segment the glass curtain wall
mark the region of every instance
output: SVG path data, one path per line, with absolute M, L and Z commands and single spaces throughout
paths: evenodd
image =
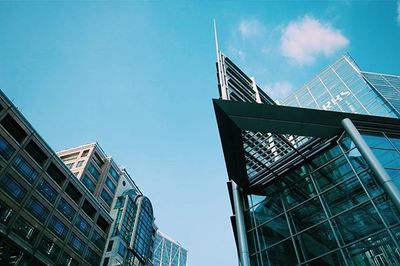
M 366 76 L 375 84 L 379 84 L 375 80 L 366 74 L 362 74 L 350 57 L 346 55 L 342 57 L 334 63 L 326 68 L 315 77 L 296 92 L 283 101 L 283 105 L 293 106 L 306 108 L 364 114 L 371 114 L 379 116 L 398 117 L 398 113 L 388 105 L 384 98 L 373 88 L 368 84 L 364 78 Z M 390 94 L 394 94 L 393 89 Z
M 252 265 L 399 265 L 400 261 L 400 215 L 377 182 L 374 175 L 349 137 L 343 135 L 326 150 L 305 163 L 293 169 L 272 183 L 263 191 L 262 195 L 248 195 L 245 199 L 245 219 Z M 381 133 L 363 131 L 363 136 L 388 172 L 400 187 L 400 152 L 400 137 Z

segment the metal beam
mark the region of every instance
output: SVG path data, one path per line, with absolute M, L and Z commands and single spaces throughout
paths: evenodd
M 374 173 L 376 177 L 383 188 L 399 211 L 400 211 L 400 192 L 396 186 L 393 181 L 376 157 L 359 132 L 350 119 L 346 118 L 342 120 L 342 124 L 346 132 L 350 137 L 369 166 Z
M 237 232 L 238 244 L 239 254 L 240 266 L 250 266 L 250 260 L 248 246 L 244 217 L 243 212 L 242 193 L 240 188 L 233 180 L 232 183 L 233 198 L 235 217 Z

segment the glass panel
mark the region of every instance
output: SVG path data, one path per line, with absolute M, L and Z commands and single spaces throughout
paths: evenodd
M 370 148 L 375 148 L 390 149 L 394 149 L 394 148 L 385 136 L 380 132 L 366 132 L 360 131 L 361 134 L 363 138 Z
M 322 197 L 328 205 L 332 215 L 337 214 L 358 204 L 364 202 L 368 200 L 368 198 L 364 191 L 364 190 L 356 177 L 353 178 L 333 188 L 322 194 Z
M 398 256 L 396 247 L 393 242 L 388 233 L 385 230 L 384 232 L 371 236 L 348 247 L 347 250 L 351 260 L 355 265 L 399 265 L 400 261 Z
M 32 215 L 42 222 L 44 222 L 49 214 L 49 210 L 38 200 L 37 199 L 32 197 L 32 198 L 29 199 L 25 207 Z
M 88 221 L 87 221 L 80 215 L 79 215 L 75 225 L 76 225 L 81 232 L 85 235 L 88 236 L 90 231 L 91 227 Z
M 375 155 L 378 159 L 382 166 L 386 168 L 395 168 L 400 169 L 400 154 L 396 151 L 392 150 L 388 150 L 378 149 L 373 148 L 372 150 Z
M 108 188 L 109 188 L 112 193 L 114 193 L 116 188 L 116 186 L 107 176 L 105 183 Z
M 91 264 L 89 265 L 100 265 L 100 263 L 101 257 L 90 248 L 88 248 L 85 255 L 85 259 Z
M 93 193 L 95 190 L 95 185 L 93 181 L 86 175 L 84 175 L 81 180 L 83 184 L 87 187 L 89 191 Z
M 90 163 L 88 169 L 88 170 L 93 177 L 97 180 L 99 179 L 100 175 L 100 173 L 95 167 L 92 163 Z
M 386 195 L 384 195 L 374 200 L 377 207 L 379 211 L 384 218 L 388 225 L 392 225 L 400 223 L 400 214 L 393 204 L 392 201 L 389 200 Z
M 58 194 L 54 188 L 46 181 L 43 179 L 41 180 L 40 180 L 37 187 L 37 191 L 43 196 L 51 203 L 54 203 L 58 195 Z
M 57 208 L 68 220 L 72 221 L 76 211 L 75 210 L 64 198 L 61 198 Z
M 64 240 L 68 232 L 68 228 L 66 227 L 64 223 L 63 223 L 55 216 L 53 216 L 49 224 L 49 228 L 59 237 Z
M 101 198 L 109 205 L 111 205 L 112 201 L 112 197 L 109 195 L 107 191 L 103 189 L 101 193 Z
M 70 246 L 77 251 L 77 252 L 82 253 L 85 247 L 85 245 L 83 241 L 73 233 L 72 233 L 69 239 L 69 246 Z
M 280 197 L 280 195 L 275 195 L 274 197 L 270 197 L 268 198 L 264 201 L 251 209 L 250 208 L 250 213 L 255 216 L 254 217 L 257 225 L 265 222 L 269 220 L 283 212 L 283 208 L 282 203 Z
M 296 265 L 297 261 L 295 253 L 291 239 L 289 239 L 279 244 L 274 246 L 267 250 L 267 256 L 263 257 L 263 261 L 264 265 L 284 266 L 291 265 Z
M 348 179 L 354 175 L 354 173 L 344 156 L 342 156 L 334 161 L 312 173 L 313 176 L 320 190 L 323 191 L 330 187 L 347 179 Z
M 109 169 L 109 172 L 116 182 L 120 181 L 119 180 L 119 176 L 116 170 L 111 166 Z
M 321 204 L 318 198 L 315 198 L 288 212 L 288 214 L 293 226 L 294 230 L 298 232 L 314 225 L 328 218 L 326 217 Z
M 37 171 L 22 157 L 20 156 L 18 156 L 13 164 L 15 169 L 30 183 L 32 184 L 36 179 L 38 175 Z
M 27 191 L 15 180 L 7 174 L 3 176 L 0 181 L 1 187 L 7 194 L 17 201 L 21 201 L 25 195 Z
M 13 154 L 15 150 L 1 135 L 0 138 L 0 154 L 5 160 L 9 160 L 10 159 L 12 154 Z
M 367 203 L 338 216 L 335 220 L 339 231 L 343 240 L 345 244 L 355 241 L 359 239 L 375 232 L 383 228 L 383 224 L 376 212 L 371 203 Z
M 283 198 L 287 204 L 287 208 L 290 208 L 296 206 L 309 199 L 317 195 L 316 194 L 314 187 L 310 178 L 308 177 L 304 177 L 299 181 L 298 181 L 283 191 Z
M 45 255 L 49 257 L 54 263 L 57 259 L 58 255 L 60 252 L 60 248 L 48 238 L 45 236 L 44 235 L 38 246 L 39 251 L 40 251 Z
M 32 244 L 34 243 L 35 239 L 38 234 L 38 230 L 32 226 L 29 222 L 22 217 L 19 217 L 15 223 L 14 226 L 14 232 L 18 234 L 20 236 L 25 240 Z
M 94 229 L 92 235 L 91 239 L 96 246 L 101 250 L 103 250 L 103 249 L 105 245 L 105 239 L 95 230 Z
M 12 217 L 14 216 L 15 212 L 15 211 L 10 208 L 7 204 L 0 200 L 0 223 L 6 225 L 8 225 Z
M 316 257 L 328 252 L 338 247 L 337 243 L 328 222 L 325 222 L 302 233 L 297 237 L 298 250 L 302 250 L 304 257 L 304 261 L 309 260 Z
M 261 250 L 266 248 L 290 236 L 290 234 L 288 226 L 287 221 L 284 215 L 282 215 L 267 223 L 260 226 L 257 230 L 260 237 L 260 243 L 261 247 L 260 248 Z
M 342 266 L 348 265 L 346 261 L 343 258 L 340 252 L 341 251 L 337 251 L 327 255 L 314 260 L 305 265 L 313 265 L 317 266 L 321 265 L 338 266 Z

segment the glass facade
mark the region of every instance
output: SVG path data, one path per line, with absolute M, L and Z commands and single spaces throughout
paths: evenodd
M 150 200 L 142 195 L 137 194 L 136 189 L 131 189 L 124 192 L 117 200 L 115 205 L 116 215 L 112 236 L 112 240 L 108 243 L 115 243 L 116 248 L 115 255 L 117 254 L 121 257 L 127 265 L 140 266 L 149 265 L 152 254 L 153 236 L 153 227 L 154 219 L 152 206 Z
M 85 190 L 76 178 L 21 114 L 0 89 L 0 238 L 0 265 L 98 265 L 103 251 L 108 228 L 112 222 L 112 218 L 96 199 Z
M 265 97 L 258 98 L 254 79 L 249 78 L 229 60 L 218 51 L 218 85 L 222 99 L 253 103 L 253 105 L 228 105 L 227 109 L 236 107 L 235 112 L 215 109 L 221 137 L 228 136 L 232 138 L 222 140 L 228 171 L 234 211 L 233 225 L 240 255 L 248 249 L 250 256 L 239 256 L 245 266 L 248 258 L 251 266 L 280 265 L 400 265 L 400 214 L 396 198 L 387 192 L 384 175 L 375 168 L 380 164 L 393 182 L 395 191 L 400 191 L 400 128 L 396 119 L 400 117 L 400 78 L 396 76 L 363 72 L 347 54 L 322 71 L 300 89 L 283 101 L 283 105 L 298 107 L 298 112 L 304 112 L 302 108 L 370 115 L 357 117 L 361 120 L 354 123 L 379 163 L 366 160 L 362 155 L 367 156 L 364 150 L 360 152 L 341 123 L 342 117 L 338 122 L 340 130 L 325 138 L 311 132 L 305 136 L 295 136 L 284 133 L 306 131 L 298 128 L 315 126 L 308 120 L 295 125 L 289 123 L 299 121 L 291 114 L 267 115 L 269 124 L 257 120 L 262 110 L 254 103 L 276 105 Z M 223 111 L 227 115 L 223 118 L 237 124 L 241 138 L 237 137 L 237 133 L 227 134 L 228 127 L 219 115 Z M 371 115 L 393 118 L 387 125 L 377 120 L 370 124 L 364 123 L 363 119 L 372 119 Z M 319 112 L 335 119 L 344 115 L 336 113 Z M 277 119 L 278 130 L 274 129 L 273 119 Z M 224 103 L 220 101 L 213 104 L 221 108 Z M 240 238 L 247 240 L 247 245 L 241 245 Z M 269 108 L 269 110 L 295 110 L 291 109 Z M 233 165 L 232 161 L 243 164 L 243 171 L 240 165 Z M 316 123 L 323 130 L 319 120 L 315 117 Z M 303 114 L 312 114 L 310 109 Z M 240 147 L 240 152 L 231 147 Z M 247 128 L 258 128 L 258 132 Z M 243 120 L 250 116 L 252 121 Z M 240 217 L 245 221 L 242 225 Z
M 400 263 L 398 234 L 396 230 L 400 224 L 400 215 L 377 182 L 373 173 L 353 143 L 348 137 L 344 136 L 338 142 L 328 149 L 312 158 L 306 163 L 292 169 L 279 179 L 275 180 L 267 187 L 262 195 L 248 195 L 245 201 L 245 209 L 244 213 L 252 265 L 293 265 L 297 264 L 328 265 L 373 265 L 378 260 L 384 262 L 384 265 L 396 265 Z M 390 146 L 389 139 L 381 135 L 369 132 L 364 134 L 368 144 L 372 144 L 374 152 L 379 153 L 382 148 L 392 149 L 396 156 L 400 156 L 394 145 Z M 392 158 L 395 155 L 378 157 L 385 167 L 394 167 L 393 162 L 399 164 L 400 160 Z
M 375 73 L 365 72 L 361 72 L 366 81 L 374 88 L 386 99 L 393 108 L 397 110 L 397 113 L 400 113 L 400 76 L 388 75 Z
M 345 55 L 322 71 L 316 77 L 306 84 L 300 89 L 283 101 L 281 105 L 286 105 L 306 108 L 365 114 L 371 114 L 379 116 L 396 117 L 400 117 L 399 108 L 399 96 L 400 94 L 399 80 L 396 76 L 389 79 L 393 82 L 394 86 L 386 80 L 384 75 L 363 73 L 349 56 Z M 391 101 L 397 106 L 397 112 L 387 101 L 387 99 Z M 388 99 L 382 98 L 382 94 L 386 95 Z
M 158 231 L 155 238 L 153 246 L 153 262 L 154 266 L 162 266 L 166 265 L 173 266 L 187 266 L 187 250 L 182 247 L 179 243 L 162 233 Z

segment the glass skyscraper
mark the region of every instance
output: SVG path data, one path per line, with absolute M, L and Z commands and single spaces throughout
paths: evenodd
M 352 58 L 346 54 L 329 66 L 279 106 L 256 85 L 254 78 L 249 78 L 222 53 L 217 50 L 217 65 L 220 99 L 213 101 L 229 178 L 228 185 L 233 214 L 231 219 L 241 265 L 400 265 L 400 158 L 399 77 L 361 71 Z
M 175 240 L 163 233 L 157 230 L 153 248 L 154 249 L 153 258 L 153 266 L 188 266 L 187 259 L 187 250 L 182 247 L 182 245 Z

